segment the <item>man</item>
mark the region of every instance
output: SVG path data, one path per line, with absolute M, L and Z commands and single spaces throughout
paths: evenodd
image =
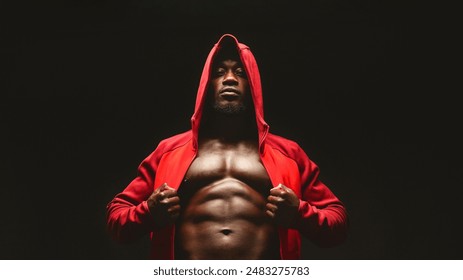
M 344 205 L 318 178 L 319 170 L 297 143 L 276 135 L 269 133 L 269 127 L 264 120 L 261 83 L 257 63 L 249 48 L 230 34 L 224 34 L 210 51 L 202 73 L 194 113 L 191 119 L 192 129 L 164 140 L 157 147 L 140 165 L 138 176 L 107 205 L 107 225 L 110 233 L 119 241 L 130 241 L 150 232 L 151 237 L 151 257 L 156 259 L 300 259 L 300 233 L 320 246 L 333 246 L 345 241 L 348 227 L 348 218 Z

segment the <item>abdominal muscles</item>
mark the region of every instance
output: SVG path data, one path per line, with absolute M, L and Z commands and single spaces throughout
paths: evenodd
M 232 178 L 226 178 L 210 185 L 200 188 L 192 194 L 187 203 L 183 206 L 182 213 L 176 228 L 176 250 L 175 254 L 177 259 L 279 259 L 279 244 L 276 227 L 271 222 L 265 213 L 266 196 L 240 181 Z

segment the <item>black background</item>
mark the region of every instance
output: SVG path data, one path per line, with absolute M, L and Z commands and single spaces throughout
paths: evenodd
M 304 239 L 303 259 L 462 259 L 462 246 L 460 226 L 462 174 L 458 93 L 453 86 L 460 77 L 449 67 L 456 63 L 453 39 L 459 36 L 451 30 L 452 17 L 442 13 L 441 7 L 388 2 L 355 0 L 273 1 L 235 1 L 228 3 L 212 1 L 16 1 L 12 4 L 1 4 L 1 140 L 1 200 L 0 259 L 144 259 L 148 257 L 147 237 L 133 244 L 116 244 L 105 231 L 105 205 L 135 177 L 137 166 L 163 138 L 188 129 L 203 63 L 210 49 L 223 33 L 231 33 L 250 46 L 259 64 L 263 83 L 266 118 L 273 132 L 298 141 L 321 170 L 321 178 L 347 206 L 351 221 L 351 230 L 347 242 L 336 248 L 320 249 Z

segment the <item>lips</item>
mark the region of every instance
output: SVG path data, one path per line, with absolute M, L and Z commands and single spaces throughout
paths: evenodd
M 240 93 L 240 91 L 234 88 L 230 87 L 226 87 L 226 88 L 221 89 L 219 93 L 221 94 L 219 95 L 239 95 Z

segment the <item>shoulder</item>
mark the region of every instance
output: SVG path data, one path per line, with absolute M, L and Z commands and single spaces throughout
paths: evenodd
M 188 131 L 171 136 L 160 141 L 155 151 L 162 154 L 176 149 L 185 145 L 191 141 L 192 139 L 192 132 L 193 131 L 189 130 Z
M 310 174 L 318 174 L 318 168 L 317 164 L 312 161 L 309 157 L 305 151 L 296 141 L 280 136 L 273 134 L 268 134 L 266 141 L 266 149 L 272 149 L 287 158 L 294 161 L 298 166 L 300 170 L 307 179 Z
M 266 145 L 267 145 L 273 149 L 277 150 L 288 157 L 295 159 L 297 159 L 301 157 L 302 156 L 306 156 L 305 152 L 303 150 L 297 142 L 291 139 L 286 138 L 281 136 L 270 133 L 267 136 L 266 141 Z

